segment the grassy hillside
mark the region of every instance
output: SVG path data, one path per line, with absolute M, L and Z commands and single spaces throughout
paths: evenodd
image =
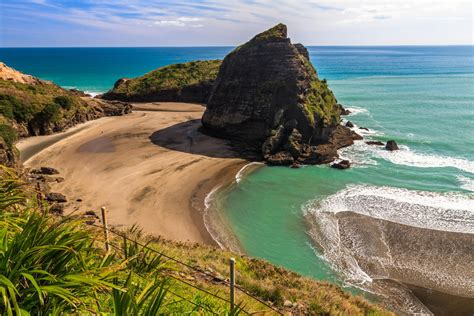
M 11 164 L 13 159 L 4 159 L 3 151 L 9 151 L 8 156 L 12 156 L 15 150 L 12 145 L 20 137 L 49 134 L 64 130 L 79 123 L 107 115 L 121 115 L 129 112 L 130 108 L 127 104 L 112 103 L 85 97 L 79 92 L 66 90 L 50 82 L 41 80 L 21 73 L 0 62 L 0 158 L 0 163 Z
M 229 291 L 225 281 L 228 269 L 227 259 L 236 256 L 237 282 L 240 287 L 283 313 L 295 313 L 329 315 L 388 315 L 381 308 L 344 292 L 337 286 L 308 279 L 263 261 L 242 256 L 211 247 L 197 244 L 180 243 L 144 236 L 135 227 L 121 232 L 125 238 L 112 234 L 110 252 L 105 252 L 102 230 L 98 227 L 85 224 L 93 217 L 53 217 L 47 213 L 47 204 L 38 204 L 33 191 L 23 184 L 13 171 L 2 167 L 0 173 L 0 282 L 0 315 L 28 315 L 91 314 L 104 313 L 116 315 L 154 315 L 158 313 L 171 314 L 195 313 L 200 314 L 227 314 L 231 315 L 248 312 L 263 311 L 270 315 L 277 313 L 257 300 L 238 291 L 236 299 L 238 307 L 231 312 L 228 303 L 216 297 L 227 299 Z M 179 258 L 188 266 L 199 267 L 199 272 L 176 262 L 169 258 Z
M 117 81 L 113 89 L 103 95 L 101 98 L 131 101 L 180 101 L 205 102 L 221 64 L 221 60 L 208 60 L 204 61 L 195 61 L 170 65 L 159 68 L 139 77 L 131 79 L 121 79 Z

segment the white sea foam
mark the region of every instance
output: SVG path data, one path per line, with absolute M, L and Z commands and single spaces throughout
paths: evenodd
M 204 200 L 204 210 L 203 219 L 206 229 L 209 233 L 214 241 L 217 243 L 220 248 L 224 249 L 225 247 L 223 243 L 219 240 L 218 234 L 215 230 L 211 222 L 210 214 L 213 201 L 215 200 L 215 196 L 218 191 L 221 187 L 221 185 L 217 185 L 207 194 Z
M 96 97 L 98 95 L 102 93 L 100 92 L 85 91 L 84 91 L 85 93 L 91 95 L 92 97 Z
M 395 164 L 418 167 L 421 168 L 439 168 L 452 167 L 470 173 L 474 173 L 474 162 L 463 158 L 445 156 L 421 153 L 412 150 L 406 146 L 400 146 L 400 150 L 394 151 L 378 150 L 377 153 L 378 156 Z
M 361 141 L 356 141 L 354 145 L 349 147 L 344 148 L 339 151 L 340 156 L 353 161 L 355 165 L 364 166 L 377 164 L 377 158 L 386 160 L 394 164 L 417 167 L 420 168 L 445 168 L 449 167 L 458 169 L 470 173 L 474 173 L 474 162 L 464 158 L 421 153 L 410 149 L 408 146 L 400 145 L 400 150 L 394 151 L 386 151 L 383 146 L 366 145 L 365 140 Z
M 458 176 L 457 178 L 461 186 L 461 188 L 474 192 L 474 179 L 462 176 Z
M 474 196 L 457 193 L 445 193 L 418 191 L 389 187 L 380 187 L 364 185 L 352 185 L 322 201 L 313 201 L 305 206 L 305 211 L 312 213 L 335 213 L 348 211 L 378 219 L 386 220 L 410 226 L 445 231 L 469 233 L 474 233 Z
M 243 166 L 237 173 L 235 177 L 235 179 L 236 183 L 240 183 L 245 175 L 246 171 L 249 167 L 259 165 L 263 165 L 263 163 L 259 162 L 252 162 Z
M 366 114 L 370 112 L 367 109 L 359 107 L 354 106 L 353 107 L 349 107 L 345 108 L 347 109 L 352 113 L 348 114 L 351 115 Z
M 343 148 L 338 151 L 339 156 L 343 159 L 347 159 L 351 161 L 351 164 L 355 167 L 367 167 L 373 165 L 377 165 L 378 163 L 376 159 L 374 159 L 375 155 L 373 151 L 377 148 L 370 148 L 374 146 L 367 145 L 364 141 L 355 141 L 353 145 L 348 147 Z

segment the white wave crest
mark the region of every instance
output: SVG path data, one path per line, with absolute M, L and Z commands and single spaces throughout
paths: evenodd
M 355 165 L 363 166 L 366 165 L 377 165 L 377 158 L 386 160 L 394 164 L 423 168 L 445 168 L 450 167 L 470 173 L 474 173 L 474 162 L 464 158 L 446 156 L 422 153 L 411 150 L 408 146 L 400 145 L 400 150 L 394 151 L 386 151 L 383 146 L 366 145 L 365 140 L 361 141 L 356 141 L 353 146 L 344 148 L 339 151 L 340 156 L 353 161 Z
M 325 213 L 351 212 L 375 218 L 415 227 L 454 232 L 474 233 L 474 196 L 457 193 L 446 193 L 418 191 L 389 187 L 380 187 L 364 185 L 352 185 L 322 201 L 312 201 L 304 207 L 305 211 L 312 213 Z
M 245 175 L 246 172 L 249 167 L 254 166 L 260 165 L 264 165 L 264 163 L 258 162 L 252 162 L 243 166 L 237 173 L 235 177 L 235 179 L 236 183 L 240 183 Z
M 474 192 L 474 179 L 462 176 L 458 176 L 457 178 L 461 185 L 461 188 Z
M 421 168 L 441 168 L 450 167 L 474 174 L 474 162 L 463 158 L 445 156 L 421 153 L 412 150 L 406 146 L 400 146 L 400 150 L 396 151 L 392 151 L 380 150 L 377 152 L 378 156 L 395 164 L 418 167 Z
M 370 112 L 367 109 L 359 107 L 354 106 L 345 108 L 351 112 L 349 115 L 352 115 L 365 114 Z
M 92 97 L 96 97 L 98 95 L 102 93 L 103 92 L 95 92 L 89 91 L 85 91 L 83 92 L 92 96 Z
M 207 194 L 204 200 L 204 209 L 203 218 L 204 224 L 211 237 L 218 245 L 221 249 L 225 249 L 223 242 L 222 243 L 219 237 L 219 234 L 211 223 L 211 214 L 210 214 L 213 202 L 214 202 L 216 193 L 220 190 L 222 186 L 221 185 L 217 185 Z

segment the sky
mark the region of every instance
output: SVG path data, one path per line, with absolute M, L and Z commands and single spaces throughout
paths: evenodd
M 349 0 L 178 0 L 172 1 L 150 0 L 0 0 L 0 47 L 64 47 L 167 46 L 234 46 L 246 41 L 256 34 L 280 22 L 287 24 L 291 41 L 314 45 L 474 45 L 473 24 L 474 6 L 472 0 Z

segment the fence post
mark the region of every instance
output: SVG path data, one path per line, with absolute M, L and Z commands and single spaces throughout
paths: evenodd
M 104 234 L 105 238 L 105 248 L 108 253 L 109 250 L 109 243 L 108 226 L 106 216 L 106 209 L 105 207 L 101 207 L 101 213 L 103 225 Z
M 229 259 L 230 275 L 230 301 L 231 315 L 234 311 L 235 307 L 235 258 L 231 258 Z

